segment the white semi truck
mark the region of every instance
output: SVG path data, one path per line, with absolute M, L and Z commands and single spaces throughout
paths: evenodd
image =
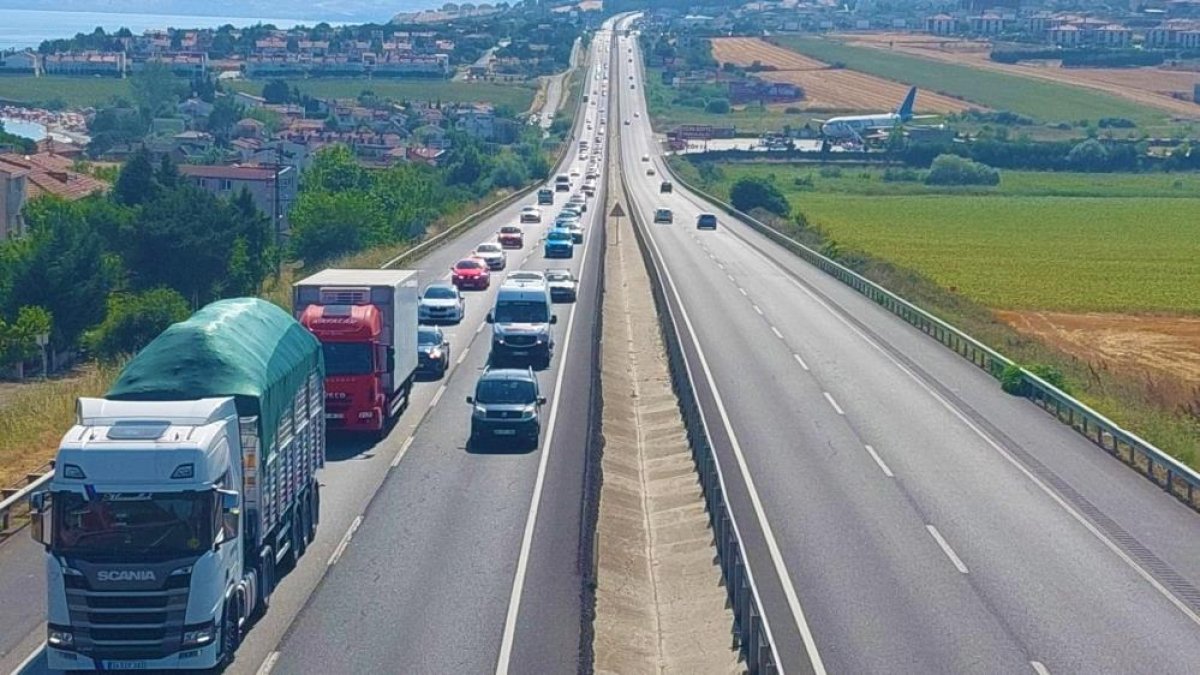
M 215 302 L 167 329 L 131 360 L 103 399 L 79 398 L 77 423 L 63 438 L 48 488 L 32 497 L 31 534 L 45 546 L 48 595 L 47 657 L 50 670 L 208 669 L 231 659 L 250 617 L 266 608 L 278 577 L 303 554 L 319 523 L 319 490 L 315 474 L 325 461 L 324 372 L 321 345 L 285 311 L 263 300 L 245 298 Z

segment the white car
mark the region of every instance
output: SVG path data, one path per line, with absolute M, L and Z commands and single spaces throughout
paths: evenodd
M 521 223 L 541 223 L 541 212 L 539 208 L 535 206 L 529 205 L 524 207 L 521 211 L 519 219 Z
M 516 270 L 507 275 L 506 280 L 509 281 L 532 282 L 538 282 L 545 283 L 546 279 L 543 272 L 535 270 Z
M 462 294 L 454 285 L 447 283 L 436 283 L 430 285 L 422 292 L 418 306 L 418 318 L 421 323 L 435 323 L 444 322 L 457 324 L 464 318 L 465 306 Z
M 640 118 L 640 112 L 636 111 L 634 113 L 634 117 L 636 118 Z
M 587 202 L 586 198 L 583 194 L 577 193 L 572 196 L 568 202 L 569 205 L 577 206 L 581 212 L 587 212 Z
M 573 178 L 577 178 L 581 175 L 578 169 L 572 168 L 570 172 L 570 177 Z M 586 158 L 586 154 L 584 157 Z
M 650 160 L 650 156 L 648 155 L 643 155 L 641 159 L 642 162 L 649 162 Z
M 507 260 L 506 254 L 501 245 L 497 242 L 485 242 L 478 245 L 472 255 L 484 261 L 490 270 L 501 270 L 505 269 Z

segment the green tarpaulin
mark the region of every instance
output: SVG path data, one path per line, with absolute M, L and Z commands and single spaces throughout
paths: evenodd
M 320 368 L 320 380 L 325 376 L 320 342 L 283 310 L 269 302 L 253 298 L 239 298 L 214 302 L 201 309 L 187 320 L 170 326 L 128 362 L 106 397 L 115 400 L 189 400 L 233 395 L 240 416 L 259 416 L 264 461 L 271 450 L 281 416 L 290 413 L 296 393 L 314 368 Z

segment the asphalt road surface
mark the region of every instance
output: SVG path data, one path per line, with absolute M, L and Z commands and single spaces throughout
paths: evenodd
M 621 158 L 634 203 L 647 224 L 655 207 L 672 208 L 675 223 L 646 225 L 655 259 L 670 279 L 668 297 L 683 323 L 684 342 L 742 531 L 784 665 L 788 672 L 1016 673 L 1195 673 L 1199 662 L 1200 517 L 1026 401 L 1005 395 L 992 378 L 876 305 L 688 192 L 659 193 L 664 164 L 647 118 L 636 40 L 620 43 Z M 697 231 L 695 218 L 704 211 L 719 214 L 717 231 Z

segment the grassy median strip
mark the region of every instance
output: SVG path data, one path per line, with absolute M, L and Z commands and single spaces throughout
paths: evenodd
M 742 672 L 731 638 L 733 614 L 728 610 L 703 498 L 670 377 L 649 280 L 628 218 L 621 218 L 618 227 L 609 222 L 602 346 L 604 404 L 602 422 L 604 445 L 597 539 L 598 562 L 594 630 L 594 669 L 596 673 L 665 672 L 710 673 Z

